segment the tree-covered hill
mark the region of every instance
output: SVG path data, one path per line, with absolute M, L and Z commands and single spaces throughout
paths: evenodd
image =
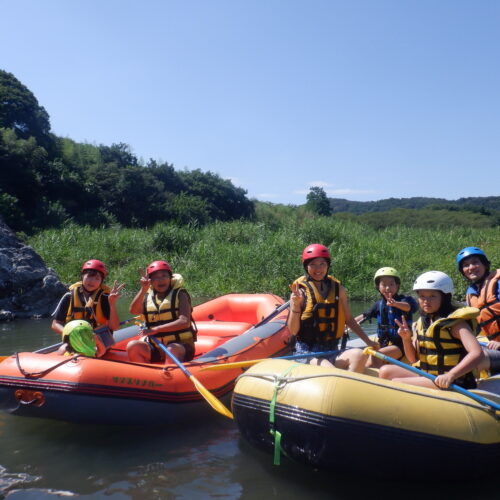
M 479 212 L 500 211 L 500 196 L 496 197 L 474 197 L 462 198 L 455 200 L 448 200 L 440 198 L 413 197 L 409 198 L 391 198 L 375 201 L 362 202 L 336 198 L 329 198 L 330 205 L 333 212 L 346 212 L 356 214 L 360 214 L 374 212 L 385 212 L 390 210 L 403 208 L 408 209 L 438 208 L 452 210 L 467 210 Z
M 145 164 L 141 163 L 127 144 L 97 145 L 76 142 L 68 138 L 62 138 L 51 133 L 49 115 L 39 103 L 33 93 L 10 73 L 0 70 L 0 215 L 13 230 L 30 233 L 48 227 L 57 227 L 69 222 L 97 227 L 118 224 L 129 227 L 148 227 L 158 222 L 175 222 L 181 224 L 195 222 L 200 225 L 210 222 L 254 218 L 254 204 L 246 196 L 246 191 L 213 173 L 196 170 L 177 171 L 171 164 L 150 160 Z

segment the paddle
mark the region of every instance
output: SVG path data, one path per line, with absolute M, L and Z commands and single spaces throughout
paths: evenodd
M 276 316 L 281 312 L 290 306 L 290 300 L 288 300 L 288 301 L 284 303 L 267 316 L 261 320 L 261 321 L 254 325 L 245 332 L 243 333 L 246 333 L 256 328 L 261 326 L 269 321 Z
M 172 361 L 180 368 L 187 378 L 191 380 L 197 390 L 214 409 L 223 415 L 233 420 L 233 415 L 229 409 L 225 407 L 223 403 L 218 399 L 203 386 L 200 381 L 195 378 L 192 374 L 172 353 L 167 347 L 157 340 L 154 336 L 148 337 L 159 346 Z
M 208 366 L 201 368 L 201 370 L 221 370 L 235 368 L 241 368 L 253 365 L 266 360 L 271 359 L 289 360 L 305 358 L 323 357 L 330 356 L 342 351 L 343 350 L 336 350 L 332 351 L 321 352 L 311 353 L 307 353 L 271 358 L 265 358 L 261 359 L 247 360 L 239 362 L 227 363 L 216 364 Z
M 433 375 L 415 367 L 402 362 L 377 351 L 370 347 L 366 347 L 363 352 L 369 354 L 387 362 L 394 364 L 414 373 L 433 381 L 437 377 Z M 449 388 L 478 402 L 489 406 L 498 411 L 500 411 L 500 405 L 492 401 L 471 392 L 455 384 L 451 384 Z

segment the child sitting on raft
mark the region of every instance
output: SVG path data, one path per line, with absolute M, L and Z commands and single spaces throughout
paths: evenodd
M 375 272 L 374 279 L 375 286 L 382 297 L 371 308 L 355 318 L 356 322 L 360 324 L 375 317 L 377 321 L 377 326 L 378 342 L 381 347 L 379 351 L 388 356 L 399 359 L 403 356 L 404 351 L 402 338 L 397 334 L 398 326 L 396 320 L 400 321 L 404 317 L 409 327 L 411 327 L 412 321 L 412 315 L 418 310 L 418 305 L 413 297 L 399 294 L 400 284 L 400 278 L 395 268 L 391 267 L 382 267 Z M 367 367 L 378 367 L 384 363 L 371 355 L 367 363 Z
M 483 358 L 481 347 L 475 337 L 476 319 L 479 312 L 477 308 L 465 307 L 459 308 L 452 304 L 453 284 L 449 276 L 439 271 L 429 271 L 418 277 L 412 289 L 417 292 L 420 311 L 420 317 L 414 325 L 413 339 L 405 318 L 396 321 L 399 327 L 398 332 L 403 341 L 405 355 L 413 365 L 418 361 L 420 369 L 436 376 L 433 381 L 413 373 L 401 367 L 389 364 L 380 368 L 379 377 L 425 387 L 446 389 L 454 383 L 466 389 L 475 388 L 476 384 L 472 370 L 478 367 Z
M 177 274 L 173 275 L 170 265 L 164 261 L 154 261 L 147 267 L 146 274 L 140 269 L 141 279 L 140 277 L 141 288 L 130 305 L 130 312 L 135 315 L 141 315 L 145 323 L 145 328 L 141 329 L 142 339 L 132 341 L 127 344 L 127 352 L 130 360 L 134 362 L 154 362 L 165 361 L 167 354 L 149 337 L 153 337 L 168 348 L 173 355 L 180 361 L 189 361 L 193 359 L 195 352 L 195 347 L 194 343 L 196 339 L 191 317 L 192 309 L 190 296 L 183 285 L 183 277 Z
M 97 348 L 97 356 L 102 356 L 113 343 L 112 332 L 119 328 L 120 323 L 116 307 L 116 303 L 124 284 L 118 286 L 116 280 L 111 288 L 104 284 L 107 273 L 106 265 L 101 261 L 96 259 L 90 259 L 84 263 L 81 269 L 81 280 L 70 286 L 68 291 L 61 299 L 52 315 L 53 319 L 51 327 L 55 332 L 61 335 L 63 343 L 58 353 L 76 352 L 69 342 L 70 327 L 65 329 L 65 325 L 76 320 L 82 320 L 88 323 L 94 330 L 101 329 L 101 333 L 95 336 Z M 103 329 L 100 327 L 109 327 Z
M 378 348 L 378 343 L 372 341 L 353 318 L 348 305 L 347 295 L 343 287 L 337 279 L 328 275 L 331 259 L 329 251 L 323 244 L 312 244 L 305 248 L 302 255 L 302 259 L 305 275 L 299 278 L 291 285 L 290 312 L 288 323 L 289 330 L 295 341 L 294 350 L 296 354 L 330 351 L 337 351 L 327 358 L 320 359 L 314 358 L 309 363 L 345 369 L 356 372 L 363 372 L 367 358 L 360 349 L 351 349 L 343 351 L 338 351 L 339 341 L 343 336 L 346 323 L 369 347 Z
M 483 250 L 477 247 L 466 247 L 457 254 L 456 260 L 457 268 L 468 281 L 469 286 L 466 292 L 466 299 L 467 305 L 478 308 L 480 312 L 478 317 L 479 327 L 488 339 L 487 345 L 483 350 L 486 358 L 479 368 L 489 371 L 491 375 L 500 373 L 500 270 L 498 269 L 490 272 L 490 262 Z

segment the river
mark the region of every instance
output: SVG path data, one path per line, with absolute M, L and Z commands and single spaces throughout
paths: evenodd
M 226 499 L 268 499 L 299 500 L 306 499 L 363 500 L 367 497 L 404 500 L 488 499 L 496 500 L 500 497 L 497 478 L 483 481 L 464 481 L 427 483 L 424 478 L 439 479 L 439 471 L 422 469 L 415 472 L 416 481 L 400 482 L 390 476 L 390 465 L 378 464 L 376 455 L 367 455 L 365 470 L 380 469 L 381 475 L 388 474 L 385 479 L 371 479 L 360 469 L 348 475 L 316 470 L 283 460 L 282 465 L 274 467 L 271 456 L 251 447 L 241 439 L 234 423 L 213 411 L 208 419 L 166 427 L 156 422 L 138 427 L 92 426 L 18 417 L 0 413 L 0 498 L 37 500 L 73 497 L 92 500 L 171 499 L 179 500 Z M 55 343 L 58 339 L 50 329 L 50 319 L 0 323 L 0 354 L 31 350 Z M 356 315 L 366 305 L 358 304 L 352 307 Z M 455 460 L 467 460 L 467 457 L 454 457 Z M 373 331 L 373 326 L 368 325 L 366 331 Z

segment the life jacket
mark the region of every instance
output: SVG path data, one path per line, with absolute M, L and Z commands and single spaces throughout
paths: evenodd
M 305 307 L 301 315 L 300 329 L 297 335 L 297 339 L 304 342 L 308 345 L 332 343 L 336 345 L 344 333 L 345 321 L 345 314 L 339 300 L 340 288 L 340 281 L 331 276 L 327 276 L 324 281 L 329 285 L 328 295 L 324 299 L 312 279 L 303 276 L 294 281 L 305 292 Z
M 412 324 L 412 304 L 410 303 L 410 311 L 405 312 L 396 307 L 388 306 L 385 298 L 383 298 L 378 301 L 377 322 L 377 331 L 379 344 L 383 347 L 390 345 L 402 346 L 402 340 L 398 333 L 398 328 L 399 328 L 395 322 L 396 318 L 400 323 L 404 316 L 410 329 Z M 394 297 L 395 300 L 400 301 L 406 297 L 399 295 Z
M 179 295 L 181 291 L 187 294 L 190 305 L 191 299 L 187 291 L 183 286 L 183 279 L 181 275 L 174 274 L 171 283 L 171 287 L 165 298 L 159 304 L 154 291 L 151 287 L 144 297 L 142 318 L 148 328 L 172 322 L 178 319 L 180 310 L 179 303 Z M 187 343 L 192 343 L 197 340 L 196 329 L 191 314 L 189 327 L 174 331 L 164 332 L 154 335 L 154 337 L 165 345 L 172 342 Z
M 461 341 L 452 336 L 451 331 L 451 327 L 461 321 L 466 321 L 474 333 L 476 330 L 476 319 L 479 314 L 478 308 L 468 307 L 464 307 L 455 310 L 445 318 L 440 318 L 435 321 L 425 330 L 422 316 L 417 320 L 416 327 L 417 336 L 419 344 L 419 352 L 420 368 L 429 373 L 435 375 L 443 374 L 449 371 L 459 363 L 465 356 L 467 352 Z
M 478 308 L 480 310 L 478 326 L 482 329 L 489 340 L 499 340 L 500 332 L 500 302 L 497 296 L 498 284 L 500 277 L 500 270 L 496 270 L 489 274 L 480 288 L 479 295 L 469 294 L 466 297 L 467 305 Z
M 107 324 L 108 319 L 104 314 L 102 306 L 102 302 L 103 294 L 108 294 L 111 290 L 107 285 L 101 284 L 99 288 L 94 291 L 85 304 L 83 301 L 85 299 L 81 291 L 82 283 L 81 281 L 70 286 L 69 288 L 71 295 L 70 302 L 67 313 L 65 323 L 67 323 L 72 320 L 79 319 L 88 321 L 94 329 L 99 326 Z M 89 306 L 85 305 L 89 302 Z

